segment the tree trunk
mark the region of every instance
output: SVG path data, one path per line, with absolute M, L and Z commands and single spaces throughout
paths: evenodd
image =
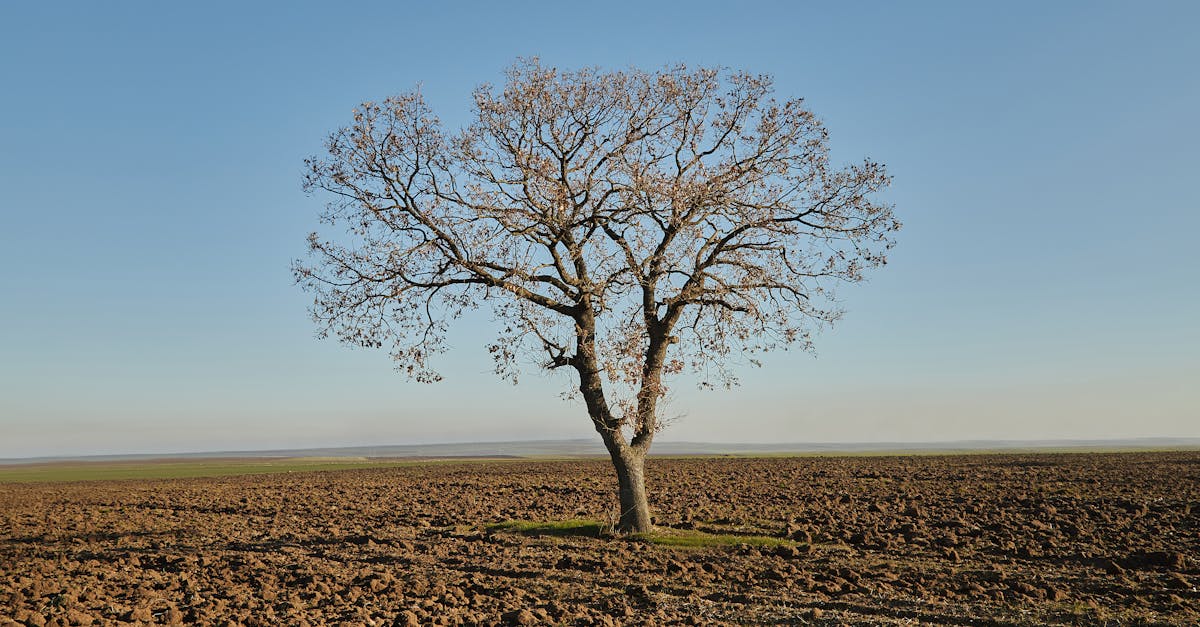
M 612 438 L 605 438 L 605 443 L 609 451 L 617 475 L 620 512 L 617 531 L 621 533 L 638 533 L 649 532 L 653 529 L 645 486 L 644 463 L 646 452 L 635 450 L 619 440 Z
M 638 435 L 632 443 L 625 440 L 620 423 L 612 414 L 604 395 L 603 383 L 597 362 L 594 341 L 595 322 L 589 302 L 583 302 L 577 318 L 576 354 L 570 360 L 580 376 L 579 389 L 587 406 L 589 415 L 610 454 L 617 475 L 620 515 L 616 530 L 621 533 L 640 533 L 652 531 L 652 525 L 645 487 L 644 468 L 645 456 L 653 436 L 653 430 Z M 651 374 L 661 377 L 661 362 Z M 644 399 L 638 404 L 646 407 Z M 651 414 L 654 406 L 649 404 Z

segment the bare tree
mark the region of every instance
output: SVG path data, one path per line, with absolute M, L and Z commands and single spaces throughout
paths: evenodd
M 366 347 L 389 346 L 400 370 L 423 382 L 439 381 L 429 357 L 443 350 L 448 322 L 466 310 L 490 305 L 505 327 L 491 350 L 498 374 L 515 379 L 519 356 L 532 352 L 545 369 L 571 369 L 591 421 L 609 451 L 619 481 L 620 530 L 635 532 L 652 528 L 643 473 L 645 455 L 662 423 L 660 406 L 669 376 L 695 370 L 706 385 L 735 383 L 733 365 L 760 352 L 791 344 L 809 349 L 811 333 L 840 316 L 830 290 L 835 283 L 861 281 L 864 269 L 882 265 L 898 225 L 889 206 L 870 198 L 890 182 L 882 166 L 869 160 L 837 170 L 829 164 L 827 131 L 800 100 L 775 101 L 770 76 L 675 66 L 659 72 L 580 70 L 567 73 L 524 59 L 510 69 L 502 91 L 485 84 L 474 92 L 474 122 L 467 128 L 448 134 L 418 92 L 360 106 L 351 125 L 329 136 L 327 156 L 308 160 L 305 188 L 333 194 L 323 218 L 349 231 L 339 242 L 310 235 L 310 264 L 296 263 L 296 281 L 316 294 L 312 314 L 326 334 Z

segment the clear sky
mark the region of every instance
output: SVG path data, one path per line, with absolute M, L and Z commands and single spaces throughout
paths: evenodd
M 292 284 L 288 263 L 301 255 L 323 201 L 300 190 L 302 163 L 362 100 L 379 100 L 418 85 L 449 126 L 466 122 L 471 88 L 504 80 L 501 72 L 519 56 L 540 56 L 546 65 L 658 68 L 678 61 L 774 74 L 780 97 L 803 96 L 830 129 L 835 160 L 886 162 L 896 181 L 886 195 L 905 224 L 889 266 L 841 294 L 848 316 L 816 340 L 817 354 L 781 353 L 742 373 L 742 388 L 707 393 L 681 384 L 668 413 L 679 416 L 662 439 L 744 442 L 1173 437 L 1200 437 L 1200 36 L 1200 3 L 1188 2 L 820 3 L 636 2 L 328 3 L 2 3 L 0 18 L 0 457 L 578 437 L 594 436 L 581 405 L 558 398 L 565 381 L 528 376 L 518 388 L 494 379 L 484 344 L 491 336 L 486 315 L 465 320 L 454 331 L 441 385 L 412 384 L 393 371 L 386 355 L 317 340 L 305 309 L 311 298 Z

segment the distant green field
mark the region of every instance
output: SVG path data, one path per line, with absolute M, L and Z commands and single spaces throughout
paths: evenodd
M 595 460 L 606 459 L 603 455 L 547 455 L 519 456 L 463 456 L 408 458 L 323 457 L 168 459 L 149 459 L 122 461 L 74 461 L 0 465 L 0 483 L 53 482 L 100 480 L 127 480 L 230 476 L 238 475 L 396 467 L 417 464 L 474 462 Z M 781 452 L 752 452 L 652 455 L 656 459 L 734 459 L 812 457 L 858 457 L 1061 454 L 1160 452 L 1196 450 L 1196 446 L 1162 447 L 1067 447 L 992 449 L 906 449 L 859 451 Z
M 396 467 L 418 463 L 411 460 L 371 460 L 360 458 L 333 459 L 327 458 L 284 458 L 280 459 L 224 459 L 109 462 L 72 462 L 25 464 L 0 467 L 0 483 L 51 482 L 69 481 L 163 479 L 297 472 Z

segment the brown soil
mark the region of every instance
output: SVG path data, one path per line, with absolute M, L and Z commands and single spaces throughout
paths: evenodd
M 179 480 L 0 485 L 0 625 L 174 623 L 265 625 L 555 624 L 576 625 L 710 624 L 947 624 L 951 625 L 1130 624 L 1195 625 L 1200 616 L 1200 452 L 1173 453 L 659 460 L 648 462 L 651 497 L 658 525 L 721 533 L 787 536 L 805 544 L 779 549 L 740 546 L 696 549 L 663 547 L 629 539 L 527 535 L 485 530 L 484 525 L 511 519 L 550 520 L 611 515 L 614 479 L 605 461 L 452 463 L 381 469 Z

